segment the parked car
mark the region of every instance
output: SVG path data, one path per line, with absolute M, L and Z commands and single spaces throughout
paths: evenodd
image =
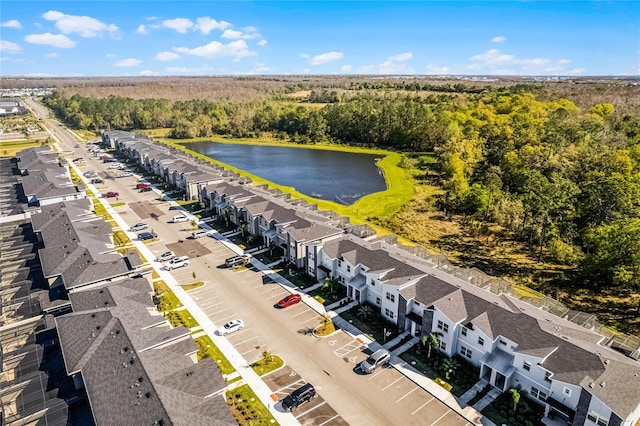
M 232 267 L 244 265 L 248 263 L 249 261 L 250 256 L 248 255 L 238 255 L 225 259 L 225 266 L 228 267 Z
M 106 163 L 117 162 L 117 159 L 109 157 L 110 158 L 105 158 L 103 159 L 103 163 Z
M 92 179 L 91 179 L 90 183 L 93 184 L 98 184 L 103 182 L 103 180 L 101 178 L 97 177 Z
M 156 258 L 156 261 L 161 262 L 169 261 L 170 260 L 175 257 L 175 253 L 172 251 L 168 251 L 163 253 Z
M 142 189 L 148 187 L 150 184 L 147 182 L 140 182 L 136 185 L 136 189 Z
M 126 171 L 121 173 L 117 176 L 122 177 L 128 177 L 133 175 L 133 173 Z
M 182 215 L 178 216 L 174 216 L 172 220 L 173 223 L 187 222 L 189 220 L 186 216 Z
M 318 396 L 314 388 L 309 382 L 301 387 L 295 390 L 282 400 L 282 406 L 284 410 L 291 412 L 297 408 L 301 405 L 310 401 Z
M 145 223 L 141 222 L 133 225 L 129 230 L 129 231 L 134 232 L 143 230 L 148 228 L 148 225 Z
M 107 198 L 118 197 L 120 193 L 112 191 L 108 191 L 102 195 L 103 198 Z
M 196 239 L 207 236 L 208 232 L 205 230 L 199 230 L 192 232 L 192 233 L 190 237 L 192 239 Z
M 225 336 L 230 333 L 241 330 L 244 326 L 243 320 L 237 319 L 236 320 L 232 320 L 223 325 L 223 326 L 219 328 L 218 333 L 219 335 L 224 336 Z
M 109 166 L 108 165 L 108 169 L 119 169 L 123 166 L 120 164 L 113 164 Z
M 187 266 L 190 262 L 188 256 L 182 256 L 178 257 L 175 257 L 168 262 L 165 266 L 166 270 L 170 271 L 174 269 Z
M 139 190 L 141 191 L 139 192 L 148 192 L 153 190 L 154 189 L 150 186 L 148 186 Z
M 157 234 L 155 233 L 148 232 L 144 232 L 139 234 L 138 235 L 138 239 L 142 241 L 151 240 L 157 238 Z
M 88 171 L 83 174 L 84 176 L 90 178 L 88 177 L 93 177 L 97 176 L 96 172 L 92 170 Z
M 302 296 L 299 294 L 290 294 L 285 297 L 279 301 L 274 305 L 274 307 L 279 308 L 284 308 L 300 302 L 302 300 Z
M 378 366 L 383 365 L 388 365 L 391 356 L 389 352 L 385 349 L 379 349 L 373 353 L 366 359 L 360 363 L 360 368 L 363 373 L 368 374 L 373 373 Z
M 84 158 L 78 157 L 80 158 L 76 158 L 72 160 L 73 163 L 78 164 L 82 163 L 86 163 L 86 160 Z

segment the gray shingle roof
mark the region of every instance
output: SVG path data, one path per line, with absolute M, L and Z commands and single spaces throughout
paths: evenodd
M 69 372 L 80 370 L 97 424 L 151 424 L 162 419 L 166 425 L 229 425 L 235 423 L 226 404 L 220 404 L 220 398 L 210 396 L 223 390 L 227 386 L 214 361 L 207 359 L 195 365 L 189 356 L 197 350 L 187 328 L 181 327 L 170 329 L 161 315 L 150 315 L 147 307 L 152 306 L 150 285 L 144 278 L 123 280 L 104 287 L 74 292 L 69 295 L 75 312 L 56 318 L 65 364 Z M 164 339 L 168 336 L 175 340 L 170 342 Z

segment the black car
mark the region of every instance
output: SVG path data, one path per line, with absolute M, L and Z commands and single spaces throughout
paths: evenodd
M 143 232 L 139 234 L 138 235 L 138 239 L 142 241 L 155 239 L 157 236 L 157 234 L 155 233 L 147 232 Z
M 301 405 L 310 401 L 317 396 L 315 389 L 309 382 L 301 387 L 295 390 L 290 394 L 282 400 L 282 407 L 287 411 L 293 411 Z
M 138 192 L 148 192 L 153 190 L 154 189 L 150 186 L 148 186 L 143 188 Z

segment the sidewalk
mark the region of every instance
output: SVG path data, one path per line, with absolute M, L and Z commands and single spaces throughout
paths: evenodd
M 300 425 L 292 414 L 281 412 L 275 409 L 275 403 L 279 400 L 264 382 L 253 370 L 241 355 L 226 339 L 216 334 L 218 328 L 200 308 L 174 278 L 171 273 L 158 268 L 159 264 L 152 262 L 155 257 L 149 248 L 142 242 L 135 239 L 135 234 L 125 231 L 135 246 L 145 258 L 149 260 L 150 265 L 161 277 L 199 324 L 237 371 L 244 381 L 254 392 L 278 423 L 282 425 Z M 107 200 L 98 197 L 97 199 L 104 207 L 122 230 L 128 229 L 127 224 L 111 206 Z M 226 242 L 227 246 L 236 252 L 243 252 L 233 244 Z M 92 184 L 86 184 L 95 194 L 99 193 Z M 184 214 L 191 219 L 197 219 L 185 210 Z M 178 204 L 171 200 L 172 205 Z

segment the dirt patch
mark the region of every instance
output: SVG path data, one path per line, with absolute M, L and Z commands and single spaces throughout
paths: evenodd
M 149 218 L 154 220 L 158 220 L 165 214 L 154 205 L 147 202 L 138 202 L 134 203 L 130 203 L 129 205 L 132 209 L 141 219 L 145 219 Z
M 172 251 L 178 256 L 188 256 L 192 258 L 203 256 L 212 253 L 209 249 L 196 240 L 190 239 L 186 239 L 182 240 L 178 240 L 178 242 L 167 245 L 167 248 Z

